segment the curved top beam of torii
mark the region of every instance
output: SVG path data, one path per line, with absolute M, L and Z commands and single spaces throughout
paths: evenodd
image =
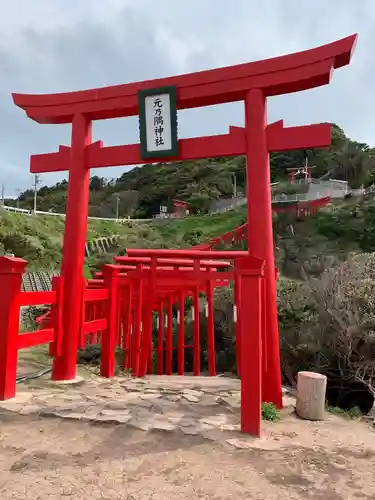
M 283 94 L 300 91 L 328 84 L 333 70 L 349 64 L 357 39 L 356 34 L 313 49 L 268 59 L 227 67 L 171 77 L 68 93 L 37 95 L 13 94 L 14 103 L 25 111 L 30 118 L 40 123 L 60 124 L 72 122 L 73 116 L 78 113 L 85 113 L 93 120 L 133 116 L 138 114 L 138 90 L 168 86 L 177 86 L 177 109 L 184 109 L 243 100 L 247 92 L 253 88 L 262 88 L 267 96 Z

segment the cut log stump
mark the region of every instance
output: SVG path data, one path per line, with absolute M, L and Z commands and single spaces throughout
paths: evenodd
M 314 372 L 298 372 L 297 388 L 296 413 L 300 418 L 314 421 L 319 420 L 323 420 L 325 415 L 325 404 L 327 380 L 327 376 Z

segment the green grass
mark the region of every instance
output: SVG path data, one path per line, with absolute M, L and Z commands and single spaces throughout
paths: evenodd
M 354 420 L 362 417 L 363 415 L 359 407 L 354 407 L 349 410 L 344 410 L 339 407 L 331 406 L 327 406 L 327 411 L 332 414 L 341 416 Z
M 172 241 L 179 243 L 188 243 L 186 235 L 197 234 L 202 241 L 218 236 L 232 230 L 246 222 L 246 209 L 242 208 L 238 210 L 229 211 L 224 213 L 210 214 L 199 216 L 191 216 L 183 219 L 154 223 L 153 226 L 165 240 Z
M 263 420 L 271 422 L 275 422 L 279 420 L 280 416 L 278 411 L 276 407 L 273 403 L 265 402 L 262 405 L 261 409 L 262 415 L 262 420 Z
M 331 255 L 345 258 L 348 251 L 375 251 L 375 201 L 360 202 L 349 200 L 330 205 L 302 221 L 282 221 L 282 216 L 274 216 L 275 222 L 276 246 L 281 247 L 277 238 L 289 241 L 294 247 L 301 261 L 312 256 Z M 207 241 L 234 229 L 246 222 L 246 206 L 238 210 L 215 214 L 209 214 L 165 221 L 157 220 L 151 223 L 140 223 L 130 222 L 118 223 L 109 221 L 89 220 L 87 235 L 87 241 L 100 237 L 118 234 L 120 238 L 117 245 L 108 257 L 111 261 L 113 255 L 124 252 L 126 248 L 187 248 Z M 29 261 L 28 269 L 49 268 L 60 267 L 61 251 L 65 220 L 56 216 L 28 216 L 21 214 L 7 212 L 0 209 L 0 254 L 12 253 Z M 86 262 L 86 268 L 92 268 L 92 258 Z M 294 230 L 294 235 L 289 231 L 292 222 Z M 275 253 L 278 260 L 279 249 Z

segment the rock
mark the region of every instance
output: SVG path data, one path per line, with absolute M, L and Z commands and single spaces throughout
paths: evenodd
M 202 396 L 203 396 L 204 392 L 199 390 L 189 389 L 184 389 L 183 392 L 183 396 L 188 395 L 193 396 L 199 398 Z
M 236 400 L 233 396 L 229 396 L 227 397 L 219 397 L 218 400 L 219 403 L 223 404 L 228 407 L 228 406 L 232 408 L 240 408 L 241 404 L 239 400 Z
M 21 409 L 19 413 L 22 415 L 29 415 L 39 413 L 39 412 L 41 408 L 40 406 L 35 404 L 30 404 L 32 405 L 27 405 Z
M 152 407 L 152 403 L 148 400 L 144 400 L 139 398 L 135 400 L 129 401 L 129 405 L 139 407 L 146 408 L 150 408 Z
M 171 421 L 165 420 L 155 419 L 152 425 L 153 429 L 157 430 L 172 431 L 176 429 L 177 425 L 170 422 Z
M 217 397 L 210 395 L 205 394 L 201 399 L 199 404 L 205 407 L 216 406 L 218 405 Z
M 9 409 L 11 411 L 18 411 L 28 403 L 30 402 L 33 397 L 33 393 L 31 392 L 17 392 L 15 397 L 11 399 L 9 399 L 5 401 L 0 401 L 0 407 L 5 409 Z M 15 409 L 12 408 L 14 407 Z
M 101 415 L 112 416 L 114 417 L 122 415 L 129 415 L 130 413 L 129 411 L 123 410 L 123 411 L 108 409 L 104 409 L 101 411 Z
M 204 439 L 207 439 L 213 441 L 222 441 L 224 436 L 222 431 L 218 429 L 211 429 L 209 430 L 204 430 L 201 432 L 200 433 Z
M 197 424 L 195 420 L 191 418 L 183 417 L 180 421 L 180 426 L 183 427 L 195 426 Z
M 222 424 L 221 426 L 220 424 L 220 429 L 222 429 L 224 431 L 238 431 L 238 433 L 241 429 L 240 424 Z
M 229 439 L 225 441 L 232 446 L 233 446 L 238 449 L 248 449 L 252 447 L 253 445 L 253 443 L 244 440 L 238 439 Z
M 144 431 L 148 431 L 152 428 L 152 424 L 151 420 L 141 420 L 136 418 L 132 418 L 130 422 L 130 425 L 136 428 Z
M 200 433 L 200 427 L 198 426 L 190 426 L 186 427 L 181 427 L 181 431 L 186 435 L 199 435 Z
M 181 400 L 181 395 L 171 394 L 169 394 L 165 396 L 166 399 L 171 402 L 176 402 Z
M 161 398 L 161 394 L 159 393 L 144 393 L 146 394 L 141 394 L 140 397 L 143 400 L 153 400 Z
M 56 412 L 55 415 L 56 416 L 65 419 L 77 420 L 82 421 L 86 421 L 90 420 L 89 416 L 84 413 L 75 412 L 65 413 Z
M 122 414 L 118 414 L 116 417 L 117 422 L 122 423 L 120 424 L 125 424 L 129 422 L 132 418 L 132 415 L 124 413 L 120 413 Z
M 217 415 L 207 418 L 205 418 L 201 419 L 201 423 L 210 425 L 214 427 L 217 427 L 226 423 L 227 423 L 227 416 L 225 415 Z
M 185 393 L 181 396 L 187 400 L 187 401 L 196 403 L 199 402 L 199 398 L 196 396 L 189 394 L 185 394 Z

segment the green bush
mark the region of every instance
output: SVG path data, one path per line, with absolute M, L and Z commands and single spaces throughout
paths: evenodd
M 265 402 L 262 405 L 261 409 L 262 415 L 262 419 L 266 421 L 275 422 L 279 420 L 280 416 L 278 411 L 276 407 L 273 403 Z

